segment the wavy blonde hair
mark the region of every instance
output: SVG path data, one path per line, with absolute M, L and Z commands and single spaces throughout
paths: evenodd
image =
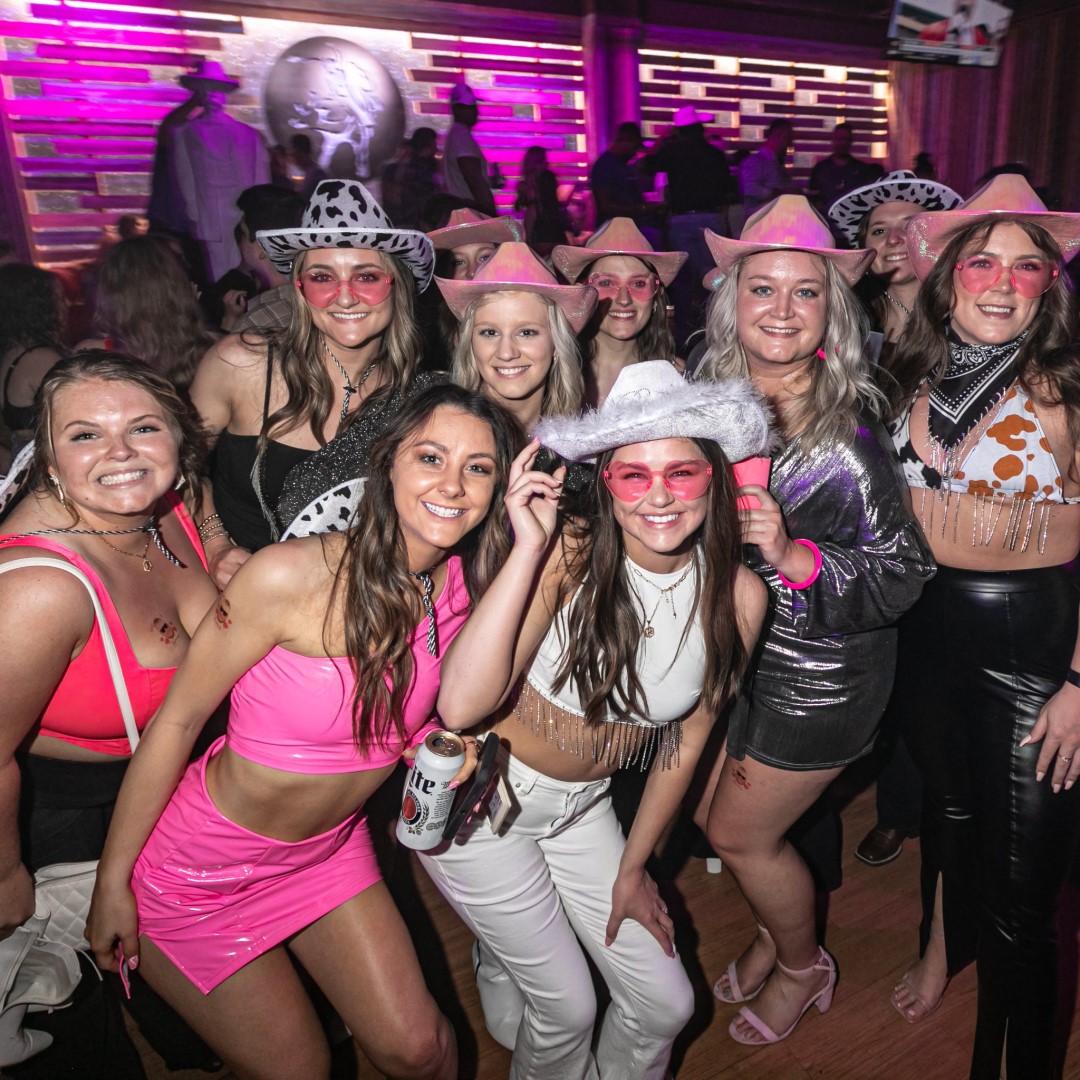
M 826 335 L 822 345 L 826 358 L 810 367 L 810 386 L 786 408 L 780 422 L 781 432 L 787 440 L 799 434 L 806 450 L 828 441 L 848 442 L 855 434 L 861 412 L 880 418 L 885 398 L 872 379 L 865 353 L 867 319 L 854 294 L 830 260 L 814 256 L 824 267 L 826 286 Z M 737 261 L 710 300 L 705 324 L 707 350 L 695 377 L 716 380 L 752 376 L 739 336 L 736 320 L 736 301 L 739 278 L 748 255 Z
M 547 309 L 553 345 L 553 361 L 546 381 L 541 409 L 542 416 L 571 416 L 580 413 L 584 396 L 584 382 L 577 338 L 564 312 L 548 297 L 534 293 Z M 484 303 L 504 292 L 516 291 L 508 289 L 481 294 L 470 303 L 461 322 L 453 359 L 451 375 L 454 382 L 468 389 L 483 391 L 485 387 L 472 347 L 472 338 L 477 311 Z

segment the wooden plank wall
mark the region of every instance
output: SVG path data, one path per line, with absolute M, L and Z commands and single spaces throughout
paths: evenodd
M 1050 199 L 1065 210 L 1080 210 L 1080 82 L 1076 79 L 1075 45 L 1080 16 L 1075 5 L 1069 9 L 1018 19 L 1008 36 L 998 69 L 958 68 L 897 62 L 889 65 L 893 92 L 891 126 L 895 157 L 908 163 L 921 149 L 931 152 L 940 178 L 966 196 L 972 193 L 980 177 L 994 165 L 1016 160 L 1029 166 L 1036 186 L 1046 189 Z

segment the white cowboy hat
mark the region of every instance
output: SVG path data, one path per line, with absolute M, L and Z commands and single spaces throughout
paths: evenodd
M 683 379 L 667 360 L 637 362 L 622 369 L 602 406 L 579 417 L 550 417 L 541 420 L 534 433 L 543 444 L 570 461 L 582 461 L 615 448 L 641 442 L 673 438 L 707 439 L 718 443 L 730 463 L 767 453 L 774 443 L 770 430 L 770 413 L 760 394 L 747 379 L 689 382 Z
M 325 180 L 319 183 L 305 209 L 300 227 L 276 230 L 258 230 L 256 238 L 274 266 L 282 273 L 288 274 L 297 255 L 302 251 L 340 247 L 370 249 L 394 255 L 403 261 L 415 279 L 418 291 L 422 292 L 430 284 L 434 265 L 434 252 L 431 242 L 423 232 L 395 228 L 385 212 L 359 181 Z
M 854 249 L 857 245 L 859 228 L 866 215 L 877 206 L 891 202 L 902 202 L 914 204 L 929 212 L 950 210 L 964 204 L 961 196 L 951 188 L 935 181 L 922 179 L 910 170 L 897 170 L 872 183 L 848 192 L 833 203 L 828 212 L 830 218 Z

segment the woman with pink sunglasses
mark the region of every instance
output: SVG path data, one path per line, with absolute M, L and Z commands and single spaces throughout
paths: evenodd
M 1080 388 L 1074 342 L 1075 310 L 1060 267 L 1080 250 L 1080 213 L 1050 213 L 1022 176 L 996 176 L 961 209 L 921 214 L 908 225 L 908 252 L 923 283 L 909 327 L 889 365 L 894 440 L 913 503 L 941 569 L 901 626 L 894 706 L 907 725 L 909 745 L 924 774 L 921 958 L 902 978 L 891 999 L 906 1021 L 918 1023 L 938 1008 L 950 976 L 975 958 L 978 971 L 978 1018 L 970 1077 L 985 1080 L 1007 1074 L 1040 1080 L 1059 1075 L 1054 1030 L 1057 979 L 1056 909 L 1080 830 L 1080 648 L 1072 564 L 1080 547 Z
M 629 364 L 644 360 L 663 359 L 677 364 L 676 347 L 669 322 L 667 289 L 688 257 L 685 252 L 656 252 L 631 218 L 609 219 L 582 247 L 561 245 L 554 248 L 551 261 L 567 280 L 592 285 L 600 296 L 595 313 L 580 335 L 585 366 L 585 403 L 595 408 L 604 401 L 620 371 Z
M 200 527 L 214 579 L 222 588 L 250 553 L 278 539 L 312 500 L 346 481 L 365 476 L 370 447 L 401 408 L 408 395 L 430 383 L 432 376 L 417 374 L 422 344 L 413 317 L 415 294 L 429 285 L 435 258 L 430 240 L 421 231 L 396 229 L 363 185 L 355 182 L 322 181 L 309 201 L 300 227 L 257 233 L 258 241 L 280 273 L 291 274 L 295 287 L 293 314 L 288 327 L 278 335 L 232 334 L 211 348 L 200 363 L 189 395 L 217 446 L 209 514 Z M 360 494 L 355 488 L 348 512 Z M 349 512 L 336 525 L 343 529 Z
M 765 613 L 765 588 L 741 563 L 730 461 L 761 453 L 770 443 L 767 411 L 746 381 L 698 386 L 686 383 L 666 361 L 646 361 L 622 370 L 600 411 L 541 420 L 537 438 L 568 460 L 597 459 L 593 507 L 561 526 L 558 511 L 565 473 L 515 469 L 506 499 L 515 547 L 445 659 L 438 713 L 451 729 L 485 726 L 502 741 L 502 796 L 510 815 L 496 834 L 482 822 L 465 838 L 421 858 L 428 873 L 476 936 L 476 975 L 487 1028 L 512 1053 L 512 1080 L 584 1080 L 589 1077 L 659 1080 L 667 1076 L 672 1043 L 694 1010 L 692 987 L 674 948 L 673 922 L 644 865 L 683 797 L 715 718 L 737 686 Z M 630 835 L 624 838 L 607 789 L 620 766 L 651 769 Z M 593 1053 L 595 997 L 584 948 L 606 981 L 612 997 Z

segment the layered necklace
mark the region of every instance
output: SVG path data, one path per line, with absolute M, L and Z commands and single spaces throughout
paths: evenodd
M 81 535 L 99 537 L 106 546 L 123 555 L 141 560 L 143 572 L 151 572 L 154 564 L 147 556 L 151 542 L 162 553 L 168 562 L 183 570 L 184 564 L 168 550 L 161 536 L 155 515 L 144 525 L 128 529 L 110 530 L 97 530 L 74 528 L 57 528 L 32 531 L 6 538 L 9 543 L 28 537 L 56 534 Z M 107 537 L 139 534 L 140 532 L 148 535 L 142 554 L 127 551 L 110 542 Z
M 680 576 L 672 584 L 662 588 L 652 581 L 635 566 L 633 562 L 627 559 L 626 564 L 632 573 L 639 579 L 658 591 L 659 595 L 651 613 L 644 619 L 642 633 L 646 639 L 651 639 L 655 634 L 653 623 L 660 607 L 666 600 L 670 607 L 673 618 L 677 619 L 678 615 L 672 594 L 687 578 L 696 565 L 696 551 Z M 644 606 L 641 611 L 644 615 Z
M 368 364 L 361 375 L 358 383 L 354 386 L 347 371 L 333 352 L 324 336 L 323 345 L 326 354 L 337 368 L 345 381 L 343 388 L 344 396 L 339 419 L 339 426 L 344 423 L 349 410 L 349 406 L 352 394 L 360 392 L 375 365 L 374 361 Z

